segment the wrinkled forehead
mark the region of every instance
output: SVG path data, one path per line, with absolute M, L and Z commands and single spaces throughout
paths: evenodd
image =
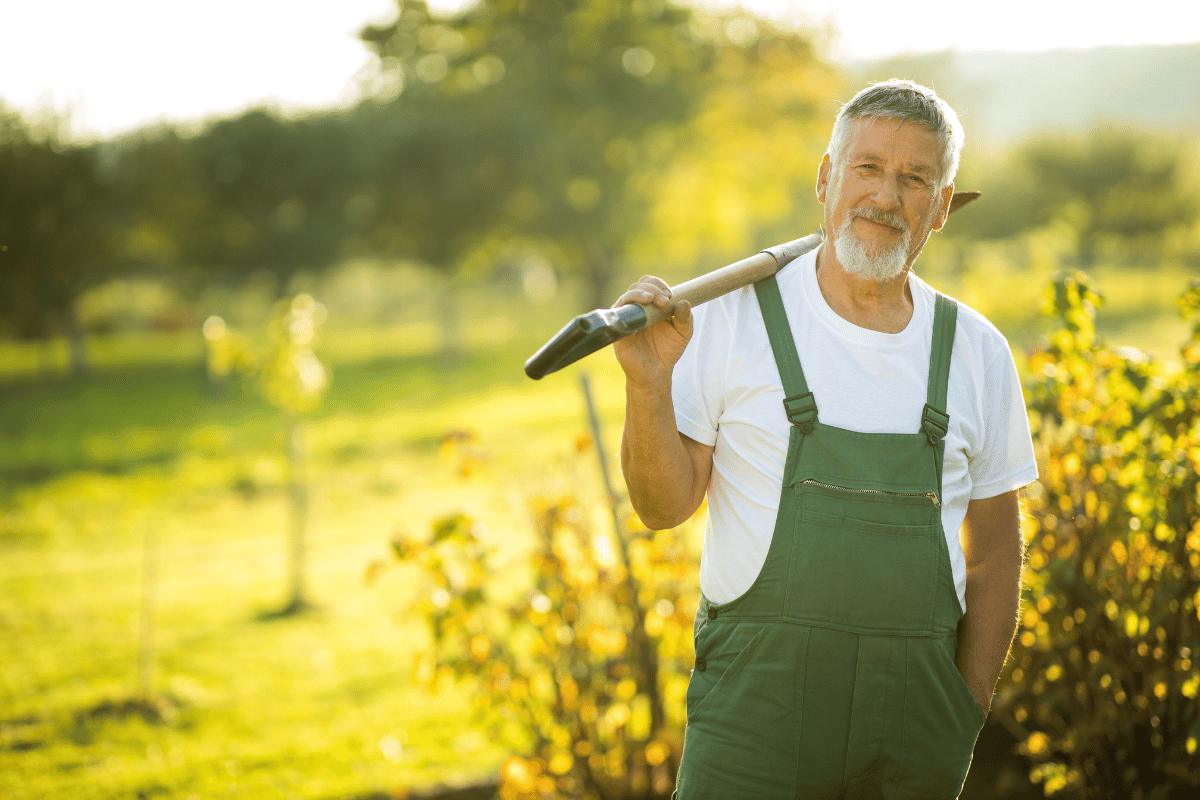
M 892 166 L 935 178 L 939 176 L 944 155 L 943 146 L 936 132 L 920 123 L 896 117 L 864 116 L 850 120 L 847 126 L 845 140 L 841 144 L 840 153 L 830 153 L 835 160 L 840 156 L 845 160 L 863 161 Z

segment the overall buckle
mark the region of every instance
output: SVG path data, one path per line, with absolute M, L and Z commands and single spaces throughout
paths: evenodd
M 938 441 L 946 436 L 950 417 L 947 413 L 931 406 L 927 403 L 924 407 L 922 417 L 922 430 L 927 436 L 930 443 L 936 445 Z
M 785 398 L 783 402 L 788 420 L 799 428 L 802 433 L 807 434 L 812 432 L 817 418 L 817 409 L 812 392 Z

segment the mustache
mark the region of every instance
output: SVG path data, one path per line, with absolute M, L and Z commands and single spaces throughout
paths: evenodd
M 908 227 L 904 219 L 898 215 L 884 212 L 867 207 L 853 209 L 850 213 L 852 217 L 861 217 L 870 221 L 890 226 L 897 229 L 903 233 L 908 233 Z

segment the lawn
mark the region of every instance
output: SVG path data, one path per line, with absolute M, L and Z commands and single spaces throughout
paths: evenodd
M 519 333 L 505 319 L 481 317 L 467 332 L 465 362 L 454 372 L 441 368 L 428 326 L 331 330 L 321 350 L 334 375 L 330 391 L 307 431 L 312 496 L 308 588 L 314 611 L 279 618 L 286 592 L 288 507 L 282 421 L 246 380 L 213 390 L 199 371 L 199 343 L 193 337 L 121 337 L 91 342 L 96 367 L 86 381 L 44 380 L 11 368 L 0 392 L 0 615 L 4 649 L 0 664 L 0 795 L 9 798 L 203 797 L 337 798 L 465 782 L 492 775 L 509 750 L 464 724 L 465 699 L 453 686 L 433 697 L 411 686 L 412 657 L 423 632 L 402 614 L 409 591 L 399 571 L 386 571 L 371 584 L 364 577 L 372 561 L 389 561 L 389 541 L 400 532 L 419 535 L 438 517 L 465 510 L 502 540 L 527 535 L 528 498 L 581 480 L 600 485 L 593 455 L 579 455 L 575 442 L 587 427 L 575 368 L 538 384 L 523 377 L 521 362 L 548 334 L 544 326 Z M 129 704 L 140 695 L 138 662 L 147 562 L 155 576 L 150 588 L 156 648 L 151 686 L 158 708 Z M 615 443 L 621 393 L 611 356 L 588 365 Z M 8 344 L 9 364 L 37 360 Z

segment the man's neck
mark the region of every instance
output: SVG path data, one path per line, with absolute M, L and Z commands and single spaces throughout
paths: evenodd
M 908 266 L 892 280 L 876 281 L 846 272 L 837 261 L 832 249 L 825 244 L 818 250 L 816 267 L 818 284 L 826 302 L 835 313 L 856 326 L 885 333 L 898 333 L 904 330 L 913 315 L 913 302 L 908 283 Z

